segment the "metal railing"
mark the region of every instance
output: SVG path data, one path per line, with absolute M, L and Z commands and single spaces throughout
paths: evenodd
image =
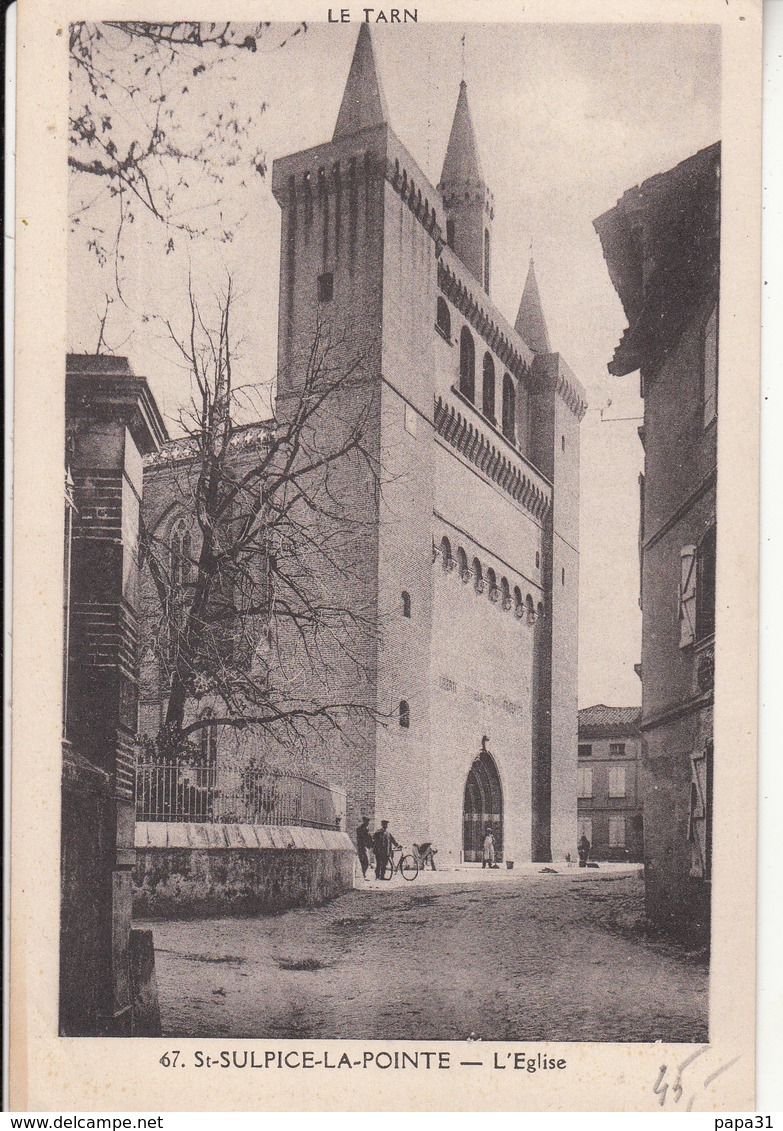
M 255 770 L 243 770 L 173 763 L 143 763 L 136 766 L 136 820 L 147 822 L 230 823 L 301 826 L 334 830 L 344 820 L 346 796 L 344 791 L 300 776 Z

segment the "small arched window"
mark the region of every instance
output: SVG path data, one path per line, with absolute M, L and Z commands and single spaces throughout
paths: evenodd
M 170 571 L 172 591 L 176 594 L 181 593 L 190 582 L 192 570 L 192 542 L 190 533 L 185 519 L 181 518 L 173 526 L 170 538 Z
M 495 419 L 495 369 L 493 360 L 488 351 L 484 356 L 483 365 L 482 411 L 485 416 L 494 422 Z
M 436 326 L 441 335 L 449 341 L 451 337 L 451 321 L 449 308 L 447 303 L 444 298 L 439 296 L 437 300 L 436 317 Z
M 470 573 L 466 553 L 462 547 L 459 547 L 457 553 L 457 566 L 460 578 L 464 584 L 470 580 Z
M 402 699 L 399 704 L 398 712 L 399 726 L 407 730 L 410 726 L 410 707 L 408 702 Z
M 449 572 L 453 569 L 454 565 L 450 542 L 448 538 L 444 536 L 441 541 L 440 545 L 441 563 L 444 571 Z
M 467 327 L 463 326 L 460 335 L 460 380 L 459 389 L 463 396 L 472 402 L 475 400 L 475 348 L 473 339 Z
M 501 577 L 501 586 L 502 606 L 505 610 L 509 610 L 512 606 L 509 583 L 507 577 Z
M 455 224 L 453 219 L 447 219 L 446 226 L 447 243 L 450 248 L 454 249 L 455 239 Z
M 212 723 L 200 730 L 200 761 L 202 766 L 215 766 L 217 755 L 217 724 Z M 208 718 L 212 716 L 213 712 L 209 709 L 204 711 L 202 718 Z
M 473 559 L 472 567 L 474 579 L 474 584 L 475 588 L 478 593 L 483 593 L 485 586 L 481 564 L 478 558 Z
M 500 596 L 500 591 L 497 585 L 496 575 L 494 569 L 490 567 L 487 571 L 487 579 L 488 593 L 490 600 L 496 602 Z
M 536 551 L 535 556 L 535 563 L 536 569 L 540 568 L 540 555 L 539 551 Z
M 528 593 L 525 600 L 527 619 L 528 624 L 535 624 L 535 609 L 532 596 Z
M 509 374 L 505 373 L 503 380 L 502 407 L 502 430 L 505 437 L 513 443 L 515 440 L 515 391 L 513 382 Z
M 515 616 L 520 619 L 524 616 L 525 610 L 520 588 L 515 585 L 514 592 L 514 606 Z
M 411 598 L 408 591 L 403 590 L 401 595 L 402 599 L 402 616 L 409 619 L 411 618 Z

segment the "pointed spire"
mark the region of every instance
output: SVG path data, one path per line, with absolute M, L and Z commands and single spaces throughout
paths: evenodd
M 469 182 L 485 182 L 477 147 L 475 132 L 467 100 L 467 85 L 464 79 L 460 82 L 460 90 L 441 176 L 441 183 L 444 187 L 449 184 Z
M 531 259 L 515 325 L 515 330 L 534 353 L 548 353 L 552 351 L 534 268 L 534 263 Z
M 380 125 L 388 121 L 388 111 L 376 63 L 368 24 L 362 22 L 356 44 L 354 54 L 332 140 L 348 136 L 364 128 Z

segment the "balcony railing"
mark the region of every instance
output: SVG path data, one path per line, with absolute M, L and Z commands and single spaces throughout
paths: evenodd
M 343 791 L 296 775 L 271 774 L 267 771 L 226 769 L 213 766 L 195 766 L 176 763 L 143 763 L 136 766 L 136 820 L 142 822 L 230 823 L 270 825 L 290 825 L 334 830 L 344 820 L 346 796 Z

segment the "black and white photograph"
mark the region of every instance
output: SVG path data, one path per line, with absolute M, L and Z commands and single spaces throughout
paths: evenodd
M 715 919 L 732 915 L 735 856 L 717 847 L 732 824 L 730 767 L 756 759 L 752 732 L 743 746 L 720 738 L 722 634 L 732 635 L 738 594 L 723 602 L 724 536 L 718 434 L 725 398 L 738 399 L 736 308 L 721 297 L 722 264 L 736 243 L 736 186 L 727 206 L 722 173 L 726 103 L 724 19 L 565 22 L 498 13 L 430 22 L 424 8 L 326 8 L 316 21 L 278 4 L 270 22 L 71 19 L 56 32 L 68 57 L 67 154 L 67 281 L 60 375 L 50 374 L 59 430 L 43 421 L 39 440 L 62 454 L 62 652 L 48 640 L 62 739 L 49 785 L 59 809 L 58 967 L 47 980 L 59 1038 L 155 1038 L 150 1074 L 227 1057 L 225 1067 L 272 1066 L 281 1049 L 315 1049 L 315 1068 L 420 1070 L 436 1048 L 467 1076 L 507 1066 L 552 1088 L 576 1046 L 665 1046 L 637 1102 L 645 1110 L 708 1110 L 722 1087 L 742 1089 L 748 1076 L 715 1027 Z

